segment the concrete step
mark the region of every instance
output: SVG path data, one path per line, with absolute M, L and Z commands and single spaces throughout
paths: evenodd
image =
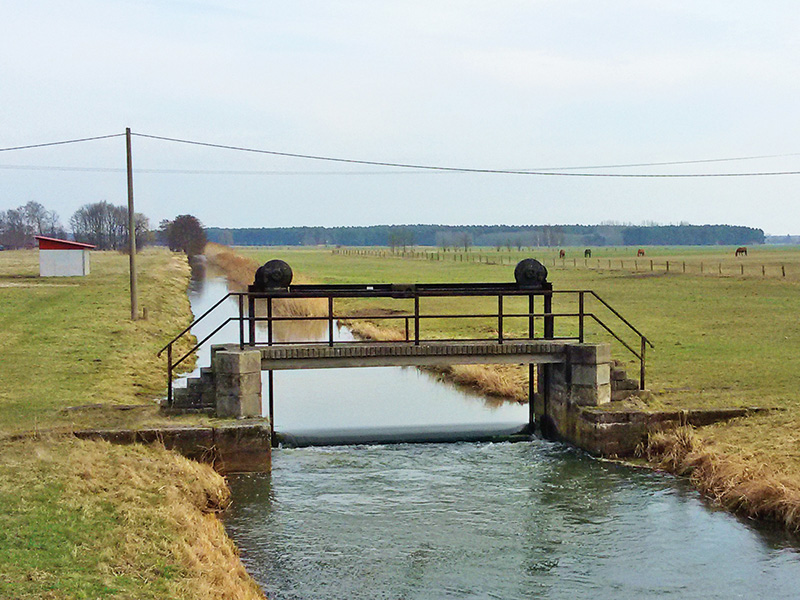
M 199 403 L 199 395 L 192 393 L 192 389 L 188 388 L 173 388 L 173 408 L 195 408 Z
M 636 390 L 640 387 L 638 381 L 628 378 L 624 378 L 626 379 L 612 380 L 612 390 Z

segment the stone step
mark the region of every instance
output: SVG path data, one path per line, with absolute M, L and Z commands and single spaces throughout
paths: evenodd
M 195 408 L 199 403 L 199 394 L 193 393 L 191 389 L 187 387 L 188 388 L 173 388 L 173 408 Z
M 612 390 L 635 390 L 639 388 L 639 384 L 636 380 L 625 378 L 626 379 L 612 380 Z

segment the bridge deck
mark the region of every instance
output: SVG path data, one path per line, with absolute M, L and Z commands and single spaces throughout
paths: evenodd
M 532 341 L 451 341 L 422 341 L 417 345 L 412 342 L 355 342 L 337 343 L 333 346 L 317 344 L 260 346 L 262 370 L 271 370 L 389 366 L 407 366 L 505 363 L 525 364 L 534 363 L 560 363 L 565 361 L 565 342 L 536 340 Z

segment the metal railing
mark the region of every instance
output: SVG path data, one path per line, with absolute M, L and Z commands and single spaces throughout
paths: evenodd
M 172 406 L 174 370 L 227 324 L 238 322 L 239 348 L 276 345 L 313 344 L 335 346 L 357 343 L 409 343 L 469 341 L 478 342 L 494 341 L 500 345 L 506 342 L 539 339 L 585 342 L 587 321 L 593 321 L 614 338 L 639 361 L 639 388 L 646 389 L 646 347 L 654 348 L 650 340 L 607 302 L 592 290 L 523 289 L 515 284 L 476 283 L 472 284 L 403 284 L 345 285 L 298 285 L 267 291 L 229 292 L 165 345 L 157 355 L 167 352 L 168 405 Z M 402 321 L 403 340 L 361 340 L 354 342 L 336 340 L 334 336 L 335 323 L 345 321 Z M 492 337 L 462 338 L 423 337 L 423 323 L 439 319 L 482 319 L 496 324 Z M 237 298 L 238 316 L 228 317 L 177 359 L 173 361 L 173 347 L 200 322 L 206 319 L 229 298 Z M 449 297 L 478 298 L 495 298 L 497 308 L 488 312 L 422 312 L 421 301 Z M 335 305 L 336 299 L 376 299 L 381 298 L 412 301 L 413 309 L 388 313 L 383 312 L 339 312 Z M 297 341 L 275 340 L 275 328 L 278 323 L 326 322 L 327 334 L 325 339 Z M 324 315 L 276 315 L 276 302 L 289 299 L 325 299 L 327 307 Z M 595 313 L 586 310 L 587 300 L 594 300 L 619 323 L 623 324 L 628 335 L 633 334 L 639 341 L 630 343 Z M 577 302 L 577 311 L 553 312 L 553 298 L 570 296 Z M 525 337 L 511 336 L 507 323 L 511 320 L 526 322 L 527 327 L 517 327 L 515 331 L 525 330 Z M 556 321 L 573 320 L 572 329 L 565 335 L 556 336 Z M 527 310 L 508 312 L 507 307 L 516 298 L 527 299 Z M 258 323 L 265 323 L 266 339 L 258 340 Z M 257 301 L 265 302 L 264 316 L 257 316 Z M 537 313 L 537 304 L 542 308 Z

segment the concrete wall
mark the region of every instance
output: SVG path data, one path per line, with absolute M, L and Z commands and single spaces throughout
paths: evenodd
M 69 250 L 39 249 L 40 272 L 40 276 L 44 277 L 63 276 L 84 276 L 89 274 L 90 270 L 90 255 L 88 250 L 79 249 Z

